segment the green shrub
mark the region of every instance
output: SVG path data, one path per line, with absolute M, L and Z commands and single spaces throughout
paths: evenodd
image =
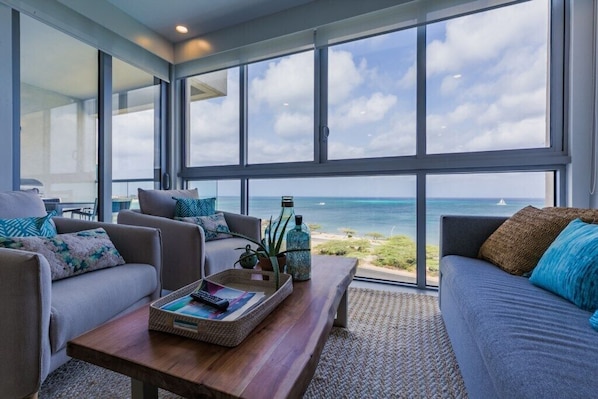
M 314 249 L 315 252 L 322 255 L 346 256 L 353 257 L 362 258 L 370 252 L 370 244 L 368 240 L 362 239 L 345 239 L 343 240 L 330 240 L 318 245 Z
M 397 268 L 409 271 L 415 271 L 416 265 L 416 247 L 415 242 L 408 237 L 403 235 L 399 235 L 397 236 L 393 236 L 374 249 L 374 254 L 376 257 L 374 263 L 379 266 Z

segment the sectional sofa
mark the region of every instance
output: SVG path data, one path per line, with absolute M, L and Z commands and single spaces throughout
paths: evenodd
M 598 396 L 598 381 L 595 377 L 598 361 L 598 326 L 590 323 L 594 311 L 583 309 L 569 300 L 531 282 L 529 276 L 534 274 L 536 265 L 545 261 L 543 257 L 563 231 L 577 214 L 552 208 L 548 213 L 556 211 L 558 222 L 549 228 L 536 220 L 538 213 L 534 210 L 534 217 L 519 221 L 519 226 L 510 230 L 514 223 L 508 217 L 441 216 L 440 265 L 440 309 L 470 398 L 589 398 Z M 498 244 L 492 256 L 483 253 L 483 247 Z M 513 269 L 506 270 L 496 265 L 502 261 L 511 261 Z M 516 269 L 527 261 L 533 269 L 526 273 Z M 592 295 L 598 295 L 598 285 L 594 285 Z

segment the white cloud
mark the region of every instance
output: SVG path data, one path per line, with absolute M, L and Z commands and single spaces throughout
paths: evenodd
M 350 127 L 357 124 L 362 124 L 380 121 L 386 116 L 390 109 L 396 105 L 397 101 L 397 97 L 393 95 L 387 95 L 377 92 L 368 97 L 360 97 L 350 102 L 333 110 L 333 114 L 329 115 L 329 124 L 331 127 L 343 129 Z
M 330 105 L 337 105 L 347 100 L 351 95 L 354 90 L 364 82 L 364 76 L 367 70 L 367 62 L 363 58 L 358 67 L 354 62 L 352 54 L 347 51 L 330 49 L 329 54 L 329 61 L 330 69 L 328 75 L 328 84 L 329 88 L 328 95 L 328 101 Z
M 272 107 L 278 108 L 284 104 L 289 104 L 298 109 L 313 108 L 314 68 L 313 52 L 309 51 L 288 56 L 275 61 L 269 61 L 266 71 L 262 77 L 256 77 L 251 79 L 249 92 L 251 97 L 250 104 L 253 100 L 257 104 L 263 102 Z M 251 77 L 251 65 L 250 67 L 250 79 Z
M 291 138 L 299 136 L 305 136 L 305 133 L 311 134 L 313 131 L 313 118 L 310 114 L 290 113 L 285 112 L 277 116 L 274 126 L 274 130 L 278 136 Z

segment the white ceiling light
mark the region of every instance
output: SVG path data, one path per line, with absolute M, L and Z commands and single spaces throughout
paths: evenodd
M 175 28 L 176 31 L 182 34 L 184 34 L 188 33 L 188 28 L 186 26 L 182 25 L 177 25 Z

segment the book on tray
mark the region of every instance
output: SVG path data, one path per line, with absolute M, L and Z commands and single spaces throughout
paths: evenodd
M 200 285 L 197 290 L 203 290 L 210 294 L 229 301 L 229 305 L 226 311 L 222 311 L 208 305 L 199 302 L 193 299 L 190 295 L 186 295 L 170 302 L 160 307 L 160 309 L 178 314 L 212 320 L 231 321 L 240 317 L 263 300 L 265 297 L 265 292 L 252 292 L 240 290 L 224 286 L 205 279 L 200 281 Z

